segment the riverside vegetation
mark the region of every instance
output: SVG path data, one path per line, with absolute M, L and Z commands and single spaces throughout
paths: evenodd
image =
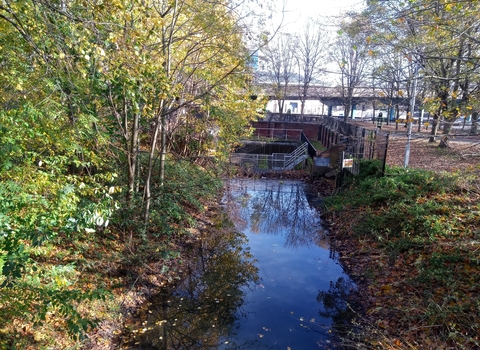
M 168 182 L 154 202 L 154 214 L 151 218 L 152 229 L 147 236 L 135 234 L 141 215 L 133 209 L 118 210 L 109 217 L 115 224 L 101 227 L 96 223 L 96 230 L 74 230 L 61 232 L 39 244 L 26 244 L 17 254 L 23 254 L 23 258 L 4 262 L 6 267 L 18 272 L 18 278 L 3 279 L 0 313 L 1 318 L 0 348 L 5 349 L 94 349 L 117 348 L 125 322 L 135 310 L 144 305 L 149 296 L 164 286 L 182 278 L 182 268 L 188 261 L 191 248 L 199 240 L 201 227 L 210 225 L 210 203 L 215 204 L 215 195 L 220 192 L 221 182 L 214 173 L 185 161 L 170 162 L 166 169 L 167 178 L 176 181 Z M 3 192 L 2 206 L 13 205 L 13 201 Z M 112 200 L 119 194 L 111 194 Z
M 480 303 L 478 297 L 480 290 L 480 188 L 478 181 L 478 165 L 460 172 L 442 173 L 421 170 L 398 168 L 388 168 L 386 176 L 381 176 L 380 166 L 374 160 L 362 163 L 360 176 L 355 178 L 332 196 L 325 198 L 323 215 L 330 224 L 335 247 L 341 254 L 341 263 L 358 284 L 360 297 L 357 301 L 363 306 L 363 313 L 357 315 L 358 329 L 339 332 L 342 339 L 339 344 L 346 348 L 363 349 L 471 349 L 480 347 Z
M 209 223 L 200 213 L 208 213 L 208 201 L 220 190 L 213 161 L 225 159 L 238 140 L 250 134 L 249 122 L 264 105 L 263 98 L 255 94 L 251 85 L 253 70 L 250 64 L 250 53 L 243 41 L 246 27 L 229 3 L 185 0 L 165 1 L 108 0 L 66 1 L 3 1 L 0 5 L 0 200 L 0 349 L 37 349 L 116 348 L 112 341 L 121 331 L 123 320 L 157 287 L 180 278 L 181 262 L 188 258 L 184 252 L 197 238 L 199 228 Z
M 478 346 L 479 308 L 477 296 L 480 288 L 478 247 L 480 200 L 476 168 L 460 173 L 440 174 L 428 171 L 398 168 L 389 168 L 385 177 L 380 176 L 380 168 L 376 162 L 364 162 L 361 168 L 361 174 L 325 200 L 322 214 L 330 226 L 334 247 L 341 255 L 341 263 L 359 286 L 356 323 L 358 327 L 346 329 L 337 328 L 340 345 L 347 348 L 410 349 L 472 348 Z M 114 213 L 110 219 L 124 224 L 99 228 L 95 233 L 89 230 L 60 233 L 44 242 L 25 247 L 24 252 L 30 257 L 23 265 L 23 276 L 2 290 L 3 306 L 9 301 L 10 308 L 2 307 L 2 348 L 115 348 L 121 338 L 125 321 L 138 309 L 143 308 L 150 295 L 163 286 L 181 279 L 190 255 L 203 230 L 213 224 L 210 219 L 216 210 L 216 195 L 222 189 L 217 164 L 201 167 L 184 161 L 168 162 L 166 173 L 170 180 L 155 202 L 155 214 L 151 219 L 161 234 L 151 231 L 148 238 L 133 234 L 137 223 L 134 212 L 120 211 Z M 322 194 L 331 189 L 325 180 L 316 179 L 313 184 Z M 303 180 L 308 181 L 306 172 L 298 171 Z M 286 177 L 296 178 L 295 170 Z

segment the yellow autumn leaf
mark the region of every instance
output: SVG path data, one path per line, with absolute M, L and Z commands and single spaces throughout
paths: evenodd
M 380 289 L 385 292 L 389 292 L 392 288 L 392 286 L 390 285 L 385 285 L 380 288 Z

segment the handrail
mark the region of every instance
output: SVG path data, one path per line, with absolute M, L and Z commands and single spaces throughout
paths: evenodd
M 306 136 L 302 130 L 301 135 L 301 141 L 309 143 L 308 144 L 308 153 L 311 159 L 312 157 L 312 159 L 316 156 L 317 152 L 315 148 L 311 143 Z
M 307 157 L 308 143 L 306 142 L 289 154 L 279 153 L 275 153 L 271 155 L 241 153 L 235 153 L 230 156 L 230 159 L 242 166 L 242 164 L 249 164 L 256 170 L 289 170 L 298 164 Z
M 285 162 L 284 167 L 284 169 L 290 169 L 294 167 L 294 166 L 298 164 L 298 159 L 299 159 L 307 153 L 308 147 L 308 143 L 306 142 L 285 157 L 285 158 L 289 159 Z

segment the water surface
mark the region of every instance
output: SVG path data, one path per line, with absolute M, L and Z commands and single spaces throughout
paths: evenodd
M 187 278 L 177 282 L 175 288 L 164 289 L 150 301 L 133 332 L 133 337 L 126 348 L 137 349 L 242 349 L 248 350 L 261 349 L 304 350 L 333 348 L 334 324 L 345 324 L 347 315 L 346 300 L 353 285 L 336 260 L 328 245 L 328 234 L 323 227 L 318 212 L 308 202 L 304 184 L 297 181 L 237 179 L 226 182 L 226 189 L 222 204 L 226 213 L 206 232 L 204 242 L 195 255 L 199 257 L 185 266 Z
M 328 233 L 322 226 L 318 211 L 308 203 L 304 183 L 296 181 L 262 180 L 239 180 L 229 182 L 227 194 L 224 200 L 229 216 L 234 222 L 238 230 L 247 236 L 251 253 L 257 261 L 259 282 L 248 296 L 243 308 L 247 316 L 238 320 L 239 328 L 238 333 L 225 341 L 239 343 L 248 339 L 253 340 L 267 349 L 307 349 L 332 348 L 331 327 L 334 317 L 336 322 L 343 322 L 342 318 L 346 301 L 334 297 L 346 294 L 351 287 L 350 280 L 336 260 L 328 245 Z

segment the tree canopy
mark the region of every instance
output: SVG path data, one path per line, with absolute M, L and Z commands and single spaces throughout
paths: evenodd
M 249 134 L 249 122 L 261 105 L 261 99 L 252 100 L 250 52 L 244 44 L 243 31 L 233 4 L 225 1 L 157 0 L 81 0 L 15 0 L 0 2 L 0 90 L 0 191 L 2 198 L 0 213 L 0 284 L 0 311 L 4 321 L 18 316 L 40 322 L 53 306 L 61 305 L 70 330 L 75 333 L 90 326 L 76 310 L 74 305 L 84 299 L 102 295 L 101 292 L 75 292 L 74 286 L 65 279 L 75 266 L 59 266 L 39 272 L 37 261 L 45 244 L 63 244 L 83 236 L 108 231 L 112 228 L 130 231 L 143 240 L 171 232 L 183 217 L 173 210 L 172 216 L 157 214 L 165 208 L 165 195 L 178 178 L 167 178 L 166 164 L 170 161 L 188 161 L 192 166 L 214 155 L 219 158 L 227 154 L 240 137 Z M 21 291 L 26 297 L 11 301 L 12 294 Z M 52 273 L 61 270 L 62 278 L 54 279 Z

